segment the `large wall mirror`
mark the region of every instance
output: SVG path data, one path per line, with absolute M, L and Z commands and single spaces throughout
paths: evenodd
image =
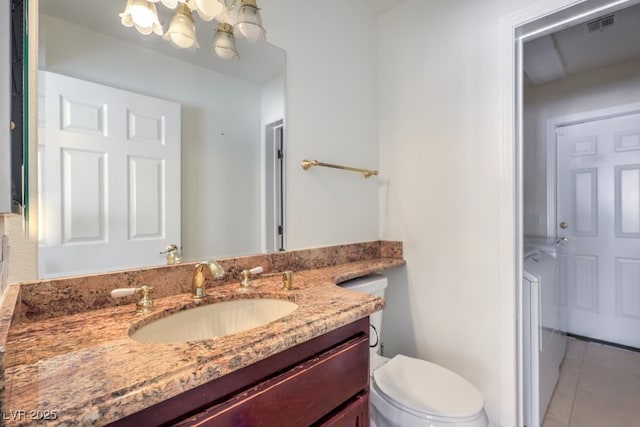
M 167 258 L 160 254 L 170 243 L 179 246 L 184 261 L 284 250 L 284 191 L 283 164 L 285 109 L 285 51 L 265 42 L 253 43 L 237 38 L 240 61 L 226 61 L 212 54 L 210 47 L 217 22 L 204 22 L 193 14 L 200 48 L 194 51 L 177 49 L 155 34 L 145 36 L 121 24 L 119 15 L 128 3 L 124 0 L 39 0 L 38 49 L 38 188 L 39 278 L 48 278 L 165 264 Z M 160 22 L 166 31 L 174 12 L 157 3 Z

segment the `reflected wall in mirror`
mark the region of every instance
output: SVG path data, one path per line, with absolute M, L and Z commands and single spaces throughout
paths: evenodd
M 95 0 L 39 0 L 39 99 L 38 103 L 39 141 L 39 278 L 47 278 L 164 264 L 167 258 L 159 253 L 170 243 L 180 246 L 184 261 L 276 251 L 284 248 L 282 157 L 284 134 L 285 51 L 268 44 L 237 40 L 241 61 L 225 61 L 211 54 L 209 47 L 215 29 L 212 24 L 195 19 L 200 48 L 196 52 L 176 49 L 159 36 L 144 36 L 121 25 L 119 15 L 127 2 Z M 150 151 L 113 150 L 112 138 L 126 146 L 160 146 L 178 144 L 178 151 L 158 157 Z M 119 233 L 135 246 L 126 249 L 113 245 Z M 166 28 L 171 18 L 168 10 L 158 6 L 161 24 Z M 114 93 L 130 104 L 108 104 Z M 173 160 L 178 171 L 174 179 L 167 173 Z M 165 104 L 174 112 L 175 120 L 159 107 Z

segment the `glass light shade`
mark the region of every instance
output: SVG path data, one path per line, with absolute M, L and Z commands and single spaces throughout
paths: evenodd
M 162 36 L 162 28 L 159 22 L 157 14 L 157 10 L 155 5 L 146 0 L 128 0 L 125 11 L 120 14 L 122 25 L 129 27 L 135 27 L 137 31 L 144 35 L 155 33 Z
M 253 42 L 262 41 L 266 40 L 266 32 L 262 25 L 262 21 L 260 13 L 255 1 L 256 0 L 242 0 L 242 3 L 238 13 L 238 17 L 236 27 L 240 34 L 250 41 Z
M 154 3 L 159 3 L 157 2 L 161 1 L 164 6 L 170 9 L 174 9 L 177 7 L 178 1 L 178 0 L 147 0 Z
M 148 1 L 140 0 L 134 0 L 131 7 L 130 11 L 130 15 L 132 20 L 134 24 L 144 28 L 152 27 L 155 21 L 157 21 L 157 13 L 155 9 L 155 5 L 151 5 Z
M 194 23 L 189 8 L 185 5 L 181 3 L 176 14 L 172 20 L 168 29 L 163 38 L 163 39 L 171 42 L 176 48 L 194 49 L 199 47 L 197 42 Z
M 239 59 L 239 56 L 236 48 L 234 35 L 233 34 L 233 27 L 226 23 L 220 23 L 215 34 L 212 48 L 219 57 L 226 60 Z
M 220 15 L 226 7 L 218 0 L 190 0 L 189 4 L 192 10 L 196 10 L 201 19 L 205 21 L 209 21 L 213 20 L 216 16 Z
M 125 5 L 125 10 L 119 14 L 119 15 L 121 19 L 121 24 L 124 26 L 129 27 L 133 27 L 133 22 L 131 18 L 130 12 L 132 1 L 133 0 L 127 0 L 126 7 Z

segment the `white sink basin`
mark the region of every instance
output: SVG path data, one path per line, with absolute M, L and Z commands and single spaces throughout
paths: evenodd
M 148 343 L 174 343 L 209 339 L 232 334 L 268 324 L 289 314 L 298 308 L 297 304 L 288 301 L 277 299 L 244 299 L 217 303 L 190 309 L 176 313 L 149 323 L 129 336 L 136 341 Z

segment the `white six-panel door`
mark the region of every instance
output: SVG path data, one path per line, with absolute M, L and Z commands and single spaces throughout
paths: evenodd
M 568 328 L 571 333 L 640 348 L 640 113 L 591 121 L 557 128 L 557 237 L 568 237 L 566 264 L 568 315 Z
M 40 108 L 39 167 L 40 219 L 39 274 L 43 278 L 161 264 L 164 258 L 158 253 L 171 243 L 180 244 L 180 105 L 170 102 L 44 71 L 41 75 L 44 108 Z

